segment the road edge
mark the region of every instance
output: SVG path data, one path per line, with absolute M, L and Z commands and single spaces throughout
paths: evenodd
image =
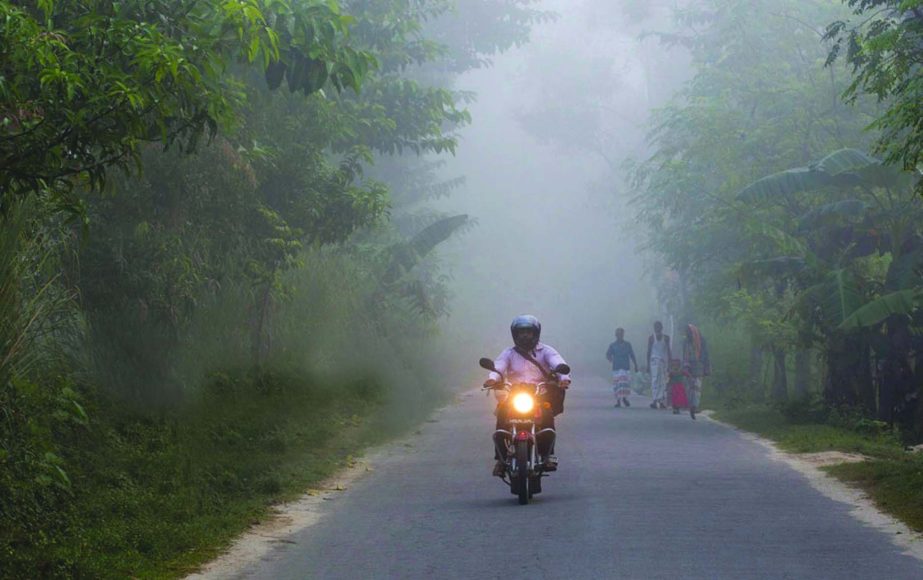
M 351 486 L 374 471 L 374 463 L 396 452 L 404 451 L 407 443 L 420 434 L 419 427 L 405 435 L 362 450 L 362 456 L 307 491 L 295 500 L 278 504 L 272 507 L 269 515 L 236 537 L 222 553 L 193 572 L 184 576 L 184 580 L 221 580 L 238 576 L 267 556 L 280 544 L 292 544 L 290 537 L 314 526 L 322 521 L 327 512 L 327 502 L 335 500 L 349 490 Z M 456 393 L 449 402 L 433 410 L 421 424 L 437 420 L 442 413 L 469 398 L 477 390 L 469 390 Z
M 759 445 L 766 449 L 771 460 L 783 463 L 803 475 L 812 487 L 828 498 L 850 506 L 850 515 L 865 525 L 888 535 L 892 543 L 901 549 L 902 553 L 923 562 L 923 534 L 916 532 L 892 516 L 880 510 L 864 491 L 838 480 L 798 454 L 783 451 L 772 441 L 712 417 L 709 411 L 700 414 L 710 421 L 735 431 L 743 438 Z

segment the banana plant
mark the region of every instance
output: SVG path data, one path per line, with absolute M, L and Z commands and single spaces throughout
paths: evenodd
M 796 226 L 787 233 L 804 241 L 804 254 L 774 257 L 751 264 L 749 268 L 769 276 L 784 275 L 811 282 L 801 288 L 797 307 L 800 319 L 824 335 L 828 364 L 828 400 L 862 405 L 871 411 L 877 407 L 870 374 L 864 372 L 870 349 L 878 336 L 894 334 L 893 329 L 907 327 L 919 310 L 923 296 L 923 239 L 919 225 L 923 219 L 923 201 L 913 191 L 920 179 L 920 173 L 901 171 L 855 149 L 840 149 L 811 164 L 769 175 L 743 188 L 736 197 L 739 201 L 772 210 L 781 208 L 787 221 Z M 891 408 L 885 409 L 885 401 L 893 400 L 891 386 L 882 384 L 879 416 L 890 417 Z M 886 357 L 902 356 L 900 349 L 886 343 L 873 348 Z M 856 364 L 856 358 L 866 361 L 865 365 Z M 807 204 L 809 209 L 796 213 Z
M 408 240 L 396 244 L 389 249 L 390 257 L 388 266 L 382 280 L 385 285 L 395 283 L 416 266 L 439 244 L 446 240 L 455 232 L 468 223 L 468 215 L 462 214 L 441 219 L 423 229 Z

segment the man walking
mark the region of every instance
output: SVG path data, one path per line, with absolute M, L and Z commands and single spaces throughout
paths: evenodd
M 606 353 L 606 359 L 612 363 L 612 379 L 616 400 L 615 407 L 621 407 L 623 402 L 626 407 L 631 406 L 628 397 L 630 393 L 630 362 L 634 367 L 634 371 L 639 371 L 631 343 L 624 340 L 624 328 L 617 328 L 615 332 L 616 340 L 610 344 Z
M 657 320 L 654 324 L 654 332 L 649 338 L 647 352 L 647 367 L 651 377 L 652 401 L 650 407 L 665 409 L 666 388 L 669 362 L 672 357 L 670 337 L 663 334 L 663 323 Z

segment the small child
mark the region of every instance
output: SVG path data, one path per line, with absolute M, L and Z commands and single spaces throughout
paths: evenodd
M 688 401 L 685 386 L 685 379 L 688 373 L 682 369 L 680 359 L 671 359 L 669 369 L 669 378 L 667 390 L 670 394 L 673 408 L 673 414 L 680 414 L 680 409 L 688 407 Z

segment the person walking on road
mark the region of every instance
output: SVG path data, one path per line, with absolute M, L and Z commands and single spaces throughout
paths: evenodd
M 710 376 L 710 363 L 706 341 L 696 326 L 688 324 L 686 328 L 682 349 L 683 370 L 687 372 L 687 397 L 689 401 L 690 416 L 693 420 L 700 404 L 703 377 Z
M 670 337 L 663 334 L 663 323 L 657 320 L 654 324 L 654 333 L 648 338 L 647 359 L 647 367 L 651 377 L 652 401 L 650 408 L 665 408 L 666 388 L 669 362 L 672 357 Z
M 632 344 L 624 339 L 624 328 L 617 328 L 615 332 L 616 341 L 609 344 L 606 354 L 606 359 L 612 363 L 612 382 L 616 400 L 615 407 L 621 407 L 623 403 L 627 407 L 631 407 L 628 398 L 631 392 L 630 364 L 634 366 L 634 371 L 639 372 Z
M 688 407 L 688 402 L 686 394 L 685 385 L 686 378 L 688 373 L 683 370 L 681 361 L 678 359 L 671 359 L 669 370 L 669 379 L 667 388 L 670 395 L 670 405 L 673 409 L 673 414 L 679 414 L 680 410 Z

